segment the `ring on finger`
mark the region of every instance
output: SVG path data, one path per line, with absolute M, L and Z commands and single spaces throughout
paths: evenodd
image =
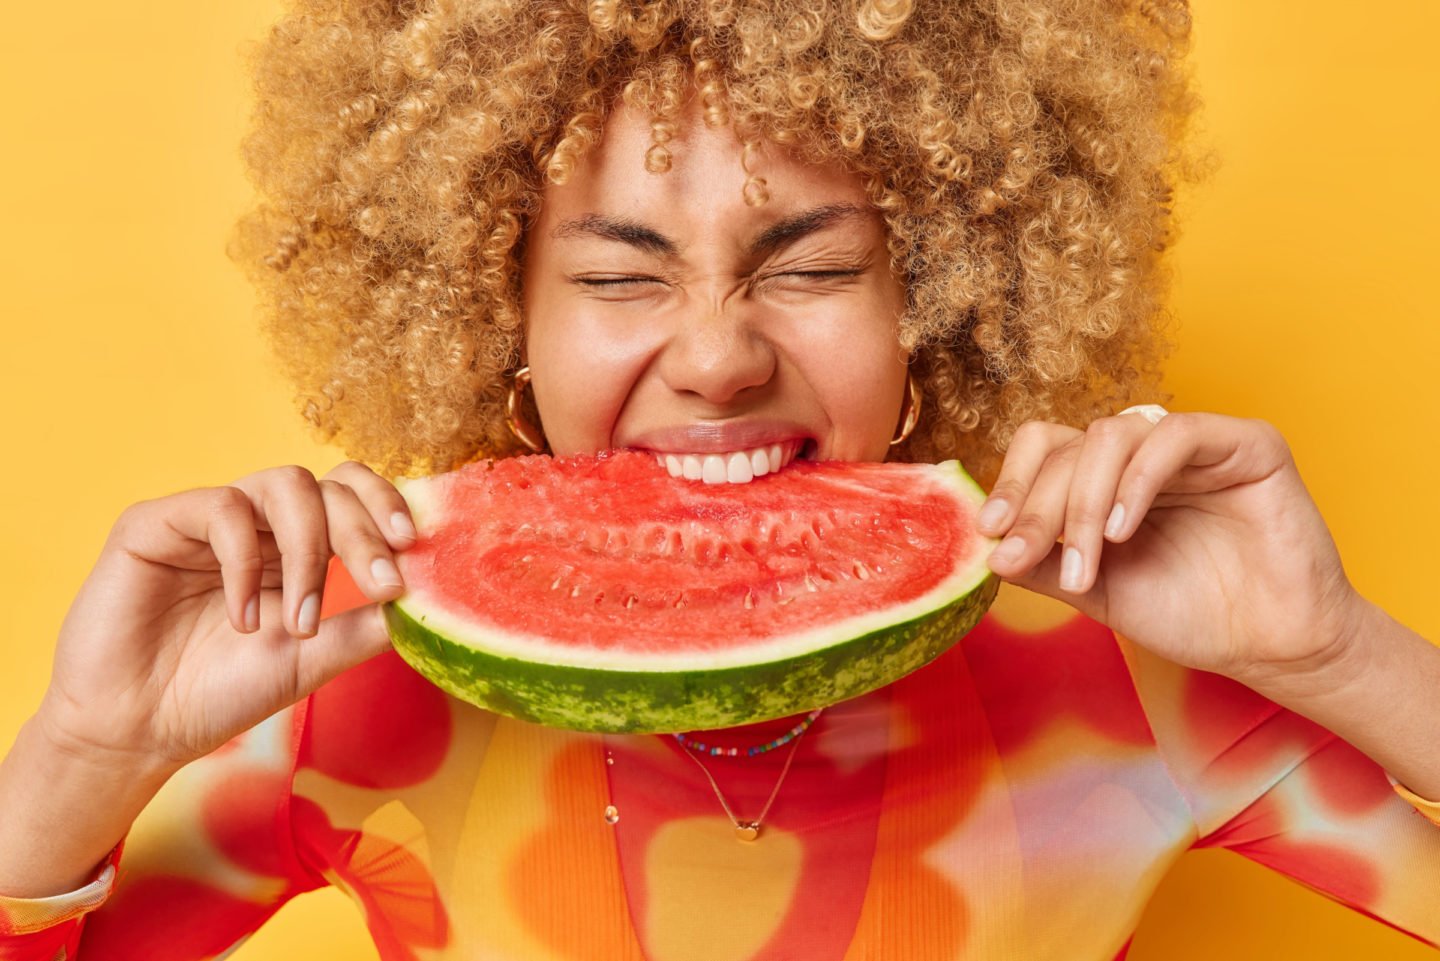
M 1119 412 L 1114 416 L 1119 416 L 1127 414 L 1136 414 L 1143 417 L 1151 423 L 1156 424 L 1170 412 L 1158 404 L 1143 404 L 1129 407 Z

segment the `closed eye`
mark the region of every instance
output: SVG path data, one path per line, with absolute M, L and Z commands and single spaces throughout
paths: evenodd
M 609 288 L 647 283 L 656 283 L 661 282 L 659 278 L 643 276 L 628 276 L 624 277 L 605 277 L 601 278 L 587 277 L 572 278 L 576 283 L 595 288 Z
M 831 270 L 827 271 L 803 271 L 782 273 L 775 276 L 803 277 L 813 279 L 833 279 L 843 277 L 851 277 L 859 275 L 862 271 L 858 270 Z

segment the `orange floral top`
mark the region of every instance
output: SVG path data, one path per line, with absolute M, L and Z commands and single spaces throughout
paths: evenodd
M 420 678 L 392 652 L 356 668 L 171 778 L 89 887 L 42 901 L 0 898 L 0 959 L 216 959 L 255 930 L 291 896 L 335 884 L 354 899 L 383 959 L 520 961 L 845 961 L 1027 958 L 1031 961 L 1106 961 L 1123 958 L 1148 898 L 1170 866 L 1191 847 L 1226 847 L 1430 944 L 1440 946 L 1440 804 L 1414 796 L 1336 735 L 1223 677 L 1175 666 L 1055 602 L 1006 587 L 983 623 L 940 659 L 891 686 L 828 709 L 803 738 L 759 841 L 739 842 L 702 772 L 670 737 L 588 735 L 512 721 L 455 700 Z M 787 751 L 705 761 L 739 817 L 754 816 L 772 790 Z M 794 723 L 792 718 L 713 735 L 723 745 L 761 742 Z M 353 586 L 331 582 L 329 611 L 361 602 Z

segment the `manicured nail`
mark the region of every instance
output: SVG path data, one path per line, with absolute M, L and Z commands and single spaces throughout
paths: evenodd
M 313 592 L 305 598 L 300 607 L 297 620 L 300 633 L 311 634 L 315 633 L 318 627 L 318 620 L 320 601 L 320 594 Z
M 1008 565 L 1018 559 L 1025 549 L 1025 542 L 1020 536 L 1011 536 L 1004 540 L 994 551 L 991 556 L 992 561 Z
M 400 576 L 394 564 L 385 557 L 376 557 L 370 565 L 371 576 L 379 586 L 390 587 L 399 586 L 401 582 Z
M 415 528 L 405 513 L 396 511 L 391 518 L 391 524 L 392 530 L 397 536 L 408 539 L 416 539 L 416 533 Z
M 1112 539 L 1118 537 L 1120 532 L 1124 525 L 1125 513 L 1124 506 L 1116 502 L 1107 520 L 1105 527 L 1105 535 Z
M 259 626 L 259 598 L 258 593 L 252 596 L 245 605 L 243 617 L 244 624 L 246 632 L 253 632 L 257 630 Z
M 1083 574 L 1083 564 L 1081 555 L 1077 548 L 1067 546 L 1064 550 L 1062 557 L 1062 566 L 1060 582 L 1061 589 L 1075 593 L 1079 591 Z
M 978 514 L 977 519 L 978 526 L 983 530 L 995 530 L 1003 519 L 1008 510 L 1008 505 L 1005 500 L 998 498 L 992 498 L 986 502 Z

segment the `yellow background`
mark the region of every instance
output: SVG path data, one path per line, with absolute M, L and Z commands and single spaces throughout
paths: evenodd
M 12 4 L 0 40 L 0 88 L 8 92 L 0 142 L 1 397 L 9 462 L 0 483 L 5 548 L 0 573 L 7 624 L 0 667 L 0 744 L 7 744 L 44 691 L 57 626 L 118 512 L 128 503 L 294 461 L 322 473 L 340 457 L 308 440 L 252 329 L 252 296 L 221 250 L 229 226 L 249 198 L 235 151 L 244 124 L 246 85 L 236 54 L 279 10 L 271 0 L 202 4 L 166 0 L 120 5 L 81 0 L 64 5 L 64 26 L 43 4 Z M 1435 175 L 1440 92 L 1432 71 L 1440 5 L 1414 0 L 1359 11 L 1350 0 L 1315 0 L 1298 16 L 1292 4 L 1196 0 L 1195 68 L 1208 105 L 1201 133 L 1219 148 L 1225 164 L 1209 185 L 1182 198 L 1187 228 L 1177 256 L 1180 345 L 1169 369 L 1175 407 L 1266 418 L 1282 428 L 1360 590 L 1431 639 L 1440 639 L 1436 562 L 1440 316 L 1433 302 L 1440 185 Z M 1432 958 L 1418 943 L 1226 852 L 1187 854 L 1153 901 L 1135 942 L 1134 960 Z M 334 890 L 299 898 L 238 953 L 240 958 L 374 958 L 356 911 Z

